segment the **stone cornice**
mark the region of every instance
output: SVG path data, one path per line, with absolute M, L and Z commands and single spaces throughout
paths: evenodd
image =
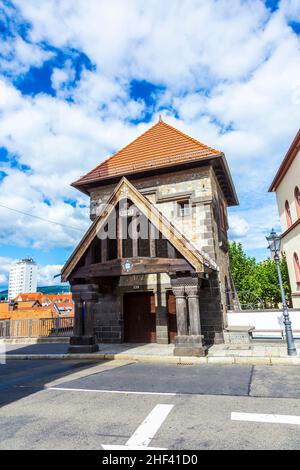
M 297 221 L 292 224 L 281 236 L 282 239 L 287 235 L 295 228 L 300 224 L 300 218 L 298 218 Z

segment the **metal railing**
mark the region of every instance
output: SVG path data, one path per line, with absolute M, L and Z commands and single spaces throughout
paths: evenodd
M 16 338 L 53 337 L 68 337 L 73 335 L 74 317 L 66 317 L 64 318 L 44 318 L 26 319 L 4 320 L 0 320 L 0 338 Z

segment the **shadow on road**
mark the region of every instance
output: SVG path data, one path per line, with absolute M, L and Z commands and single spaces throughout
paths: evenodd
M 6 364 L 0 364 L 0 407 L 6 406 L 10 403 L 43 390 L 46 384 L 61 377 L 65 377 L 81 370 L 88 370 L 89 368 L 98 364 L 103 364 L 111 361 L 87 360 L 76 361 L 70 360 L 36 360 L 8 360 Z

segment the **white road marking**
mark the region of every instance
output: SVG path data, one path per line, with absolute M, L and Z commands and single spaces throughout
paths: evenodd
M 240 421 L 245 421 L 258 422 L 278 424 L 289 424 L 300 425 L 300 416 L 287 415 L 269 414 L 250 413 L 246 413 L 232 412 L 231 415 L 231 420 Z
M 174 406 L 169 404 L 157 404 L 154 408 L 145 419 L 126 443 L 125 445 L 102 445 L 103 449 L 108 450 L 118 450 L 122 449 L 133 450 L 139 450 L 143 449 L 152 450 L 167 450 L 162 448 L 153 448 L 148 446 L 158 430 L 167 417 L 170 412 Z
M 65 391 L 86 392 L 102 393 L 123 394 L 145 395 L 153 395 L 174 396 L 178 395 L 177 393 L 159 392 L 146 392 L 119 390 L 114 390 L 92 389 L 70 388 L 62 387 L 45 387 L 45 390 L 54 390 Z

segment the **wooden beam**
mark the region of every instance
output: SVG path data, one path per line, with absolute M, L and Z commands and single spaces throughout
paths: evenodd
M 108 238 L 104 238 L 106 239 L 101 240 L 101 262 L 104 263 L 107 261 L 108 251 Z
M 151 258 L 155 258 L 156 256 L 156 245 L 155 234 L 156 230 L 152 223 L 149 220 L 149 233 L 150 251 L 150 256 Z
M 134 258 L 138 257 L 138 236 L 137 232 L 138 220 L 137 216 L 134 216 L 132 219 L 132 242 L 132 254 Z M 129 235 L 130 237 L 130 234 Z
M 87 250 L 85 256 L 85 266 L 87 266 L 91 265 L 93 261 L 92 257 L 93 253 L 92 244 Z
M 163 273 L 184 271 L 195 272 L 195 271 L 187 261 L 183 259 L 155 258 L 131 258 L 132 265 L 132 269 L 126 272 L 123 268 L 124 259 L 113 260 L 105 263 L 98 263 L 88 266 L 84 266 L 80 268 L 73 273 L 72 278 L 81 278 L 104 277 L 139 274 Z
M 117 254 L 118 258 L 122 258 L 123 256 L 123 234 L 124 232 L 123 219 L 118 212 L 117 221 Z

